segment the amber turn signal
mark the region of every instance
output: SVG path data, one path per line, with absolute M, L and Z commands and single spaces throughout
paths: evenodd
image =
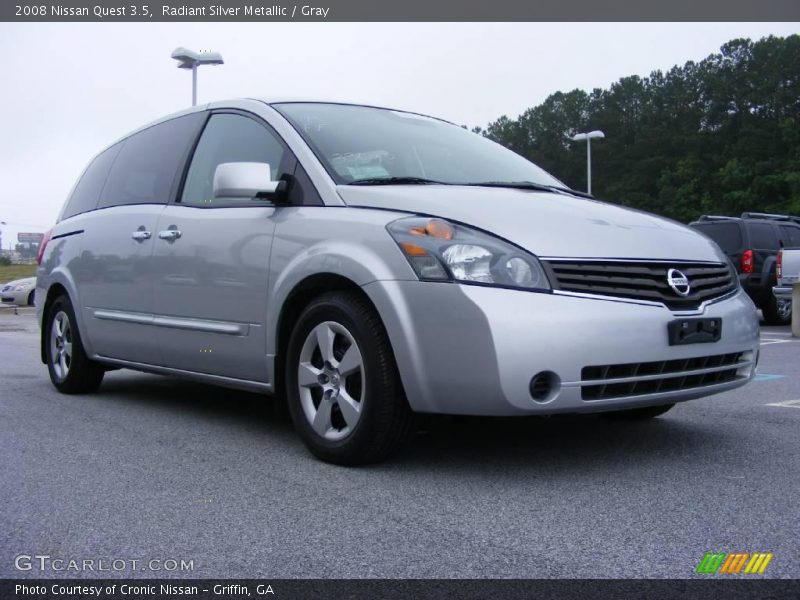
M 411 257 L 418 256 L 427 256 L 428 252 L 422 247 L 418 245 L 406 242 L 400 244 L 405 254 Z
M 452 240 L 454 235 L 453 227 L 445 221 L 440 219 L 430 219 L 426 224 L 424 228 L 417 226 L 410 228 L 410 234 L 419 236 L 428 235 L 441 239 L 448 240 Z

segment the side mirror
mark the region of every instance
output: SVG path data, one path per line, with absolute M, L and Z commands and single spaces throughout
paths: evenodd
M 244 162 L 220 163 L 216 168 L 213 181 L 213 198 L 252 198 L 256 197 L 273 196 L 284 191 L 286 187 L 285 181 L 272 181 L 269 163 Z

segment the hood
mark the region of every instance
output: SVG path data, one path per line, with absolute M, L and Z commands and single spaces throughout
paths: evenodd
M 29 277 L 31 278 L 26 278 L 10 281 L 6 283 L 0 285 L 0 287 L 14 286 L 25 285 L 35 285 L 36 277 Z
M 449 219 L 473 226 L 506 239 L 541 257 L 612 258 L 723 262 L 727 260 L 713 241 L 698 232 L 676 222 L 639 211 L 599 201 L 552 193 L 502 188 L 424 185 L 410 186 L 357 186 L 339 185 L 337 189 L 344 202 L 350 206 L 388 209 Z

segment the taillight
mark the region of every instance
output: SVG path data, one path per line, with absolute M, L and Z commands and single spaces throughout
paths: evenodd
M 42 260 L 46 246 L 50 239 L 52 234 L 52 229 L 47 231 L 44 235 L 42 240 L 39 245 L 37 259 L 37 264 L 41 265 Z
M 753 262 L 753 251 L 749 249 L 742 253 L 741 260 L 741 269 L 742 273 L 748 274 L 753 272 L 754 265 Z
M 780 250 L 777 255 L 776 270 L 776 275 L 779 282 L 782 278 L 782 266 L 783 252 L 784 251 Z

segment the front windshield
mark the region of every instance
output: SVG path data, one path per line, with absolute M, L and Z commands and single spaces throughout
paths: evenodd
M 408 178 L 451 184 L 477 184 L 491 182 L 528 182 L 541 185 L 563 187 L 562 183 L 537 166 L 511 151 L 481 136 L 440 120 L 409 113 L 363 106 L 321 103 L 281 103 L 272 105 L 290 121 L 307 142 L 336 182 L 340 184 Z

